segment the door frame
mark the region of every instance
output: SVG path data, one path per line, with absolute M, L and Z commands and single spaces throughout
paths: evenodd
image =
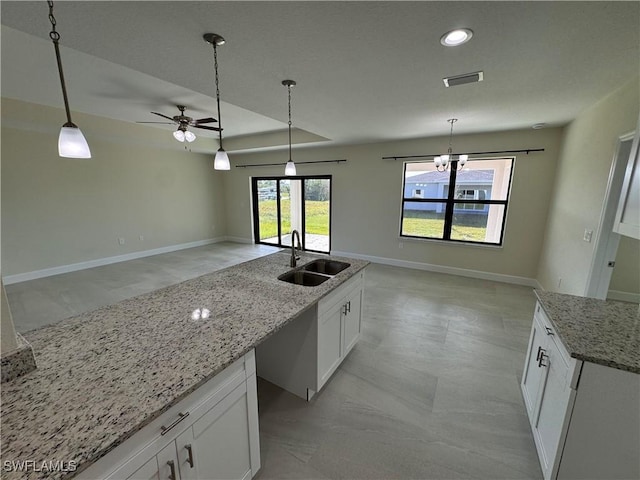
M 326 175 L 274 176 L 253 176 L 250 178 L 251 182 L 251 197 L 253 220 L 252 218 L 254 243 L 275 246 L 282 248 L 291 248 L 287 245 L 283 245 L 282 240 L 283 232 L 281 231 L 280 198 L 280 180 L 299 180 L 302 182 L 301 195 L 302 208 L 301 209 L 301 217 L 302 224 L 301 239 L 304 250 L 319 253 L 330 253 L 331 249 L 331 236 L 333 215 L 332 194 L 333 187 L 332 183 L 332 175 L 324 174 Z M 304 181 L 310 179 L 322 179 L 329 180 L 329 247 L 327 252 L 323 251 L 307 249 L 305 248 L 306 212 L 304 207 L 305 201 L 305 196 Z M 259 213 L 257 183 L 262 180 L 269 180 L 276 181 L 276 194 L 278 237 L 278 244 L 268 243 L 260 240 Z
M 613 269 L 608 263 L 615 261 L 620 239 L 620 235 L 613 231 L 614 224 L 628 159 L 628 155 L 624 156 L 623 143 L 628 142 L 630 153 L 635 132 L 630 132 L 619 137 L 616 146 L 610 171 L 601 215 L 595 242 L 594 252 L 585 290 L 585 296 L 606 300 Z

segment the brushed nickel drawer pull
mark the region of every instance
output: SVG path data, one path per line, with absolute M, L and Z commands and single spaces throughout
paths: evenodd
M 170 468 L 171 472 L 169 476 L 169 479 L 172 480 L 176 480 L 176 476 L 175 465 L 174 461 L 170 460 L 171 461 L 167 461 L 167 464 Z
M 167 427 L 163 426 L 161 426 L 161 435 L 165 434 L 173 428 L 188 416 L 189 416 L 189 412 L 184 413 L 184 414 L 180 412 L 179 414 L 179 418 L 177 419 L 168 426 Z
M 548 363 L 543 363 L 545 360 L 549 358 L 548 354 L 547 356 L 544 349 L 542 349 L 540 357 L 538 361 L 538 367 L 548 367 Z
M 185 449 L 187 449 L 188 453 L 188 457 L 187 462 L 189 463 L 190 467 L 190 468 L 194 468 L 193 452 L 191 444 L 187 444 L 186 446 L 185 444 Z
M 542 351 L 542 347 L 540 345 L 537 352 L 536 361 L 539 361 L 540 360 L 540 356 Z

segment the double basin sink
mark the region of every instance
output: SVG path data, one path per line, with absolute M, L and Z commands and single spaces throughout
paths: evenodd
M 292 270 L 283 274 L 278 277 L 279 280 L 298 285 L 307 286 L 317 286 L 328 280 L 332 277 L 350 266 L 351 264 L 334 260 L 318 259 L 306 264 L 298 269 Z

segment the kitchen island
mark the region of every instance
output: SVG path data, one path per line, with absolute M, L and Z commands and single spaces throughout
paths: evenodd
M 280 252 L 190 280 L 62 321 L 24 335 L 33 347 L 38 367 L 35 371 L 2 385 L 2 446 L 3 478 L 70 478 L 123 443 L 226 369 L 252 353 L 253 349 L 366 267 L 368 261 L 340 259 L 349 263 L 349 267 L 318 286 L 308 287 L 283 282 L 277 278 L 291 269 L 289 252 Z M 5 463 L 19 460 L 36 462 L 49 461 L 66 462 L 67 466 L 45 474 L 32 468 L 26 471 L 10 471 Z M 325 257 L 302 252 L 299 265 Z
M 600 300 L 551 292 L 535 291 L 538 300 L 535 310 L 521 387 L 544 479 L 621 479 L 640 478 L 640 463 L 638 459 L 640 448 L 640 328 L 640 305 L 632 303 Z

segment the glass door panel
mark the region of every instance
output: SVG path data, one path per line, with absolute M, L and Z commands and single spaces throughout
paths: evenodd
M 322 179 L 304 179 L 304 186 L 304 244 L 306 249 L 323 252 L 330 252 L 330 179 L 324 178 Z
M 259 228 L 256 232 L 259 237 L 259 242 L 277 245 L 279 244 L 278 219 L 278 205 L 277 184 L 277 180 L 258 180 L 254 193 L 258 208 Z

